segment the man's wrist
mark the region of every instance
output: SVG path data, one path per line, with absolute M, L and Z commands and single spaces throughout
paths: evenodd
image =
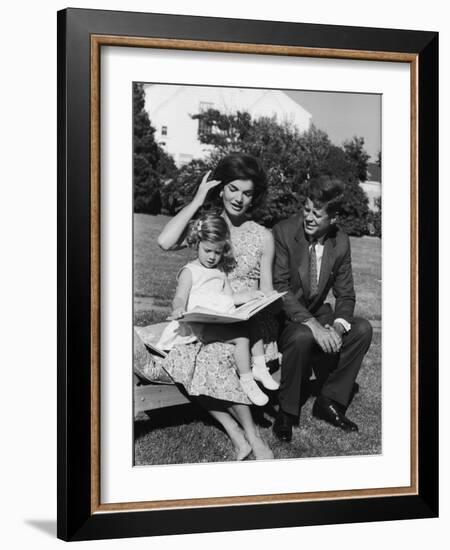
M 301 312 L 296 312 L 294 313 L 288 313 L 287 315 L 289 319 L 293 322 L 298 323 L 303 323 L 311 317 L 311 315 L 307 313 Z
M 315 317 L 309 317 L 311 318 L 304 319 L 302 322 L 302 323 L 312 329 L 318 326 L 322 326 L 320 324 Z
M 350 331 L 351 327 L 350 323 L 343 319 L 339 318 L 334 320 L 333 324 L 333 328 L 341 335 L 345 334 Z

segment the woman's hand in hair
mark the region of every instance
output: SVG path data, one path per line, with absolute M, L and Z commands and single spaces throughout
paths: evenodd
M 207 181 L 211 171 L 208 171 L 204 176 L 193 199 L 167 223 L 160 234 L 157 239 L 158 245 L 164 250 L 168 250 L 181 248 L 187 246 L 186 237 L 189 223 L 195 216 L 197 212 L 202 206 L 210 189 L 218 185 L 221 181 L 215 180 Z
M 193 200 L 198 206 L 202 206 L 207 196 L 209 191 L 216 186 L 221 183 L 219 180 L 208 180 L 208 179 L 212 171 L 208 171 L 203 177 L 201 182 L 198 188 L 195 196 Z

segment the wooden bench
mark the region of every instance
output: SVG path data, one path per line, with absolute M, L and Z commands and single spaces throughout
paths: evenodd
M 134 397 L 134 413 L 135 415 L 141 412 L 149 411 L 166 407 L 182 405 L 191 403 L 190 399 L 174 384 L 149 383 L 141 380 L 135 374 Z M 280 377 L 281 369 L 279 369 L 272 375 L 275 380 L 279 381 Z
M 134 414 L 136 415 L 141 412 L 149 411 L 166 407 L 181 405 L 191 403 L 188 397 L 185 396 L 175 384 L 166 384 L 142 382 L 139 377 L 135 376 L 134 395 Z
M 134 352 L 134 412 L 135 416 L 139 413 L 159 409 L 166 407 L 188 404 L 192 402 L 187 395 L 182 389 L 174 383 L 150 382 L 153 378 L 150 376 L 145 377 L 142 375 L 150 353 L 149 348 L 145 346 L 145 330 L 158 334 L 165 324 L 161 323 L 160 324 L 142 328 L 135 333 Z M 279 381 L 280 373 L 280 368 L 272 376 Z

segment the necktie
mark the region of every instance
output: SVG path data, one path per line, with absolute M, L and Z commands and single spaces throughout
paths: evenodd
M 316 296 L 318 292 L 318 286 L 317 267 L 316 246 L 317 242 L 312 242 L 309 253 L 309 267 L 310 289 L 310 299 Z

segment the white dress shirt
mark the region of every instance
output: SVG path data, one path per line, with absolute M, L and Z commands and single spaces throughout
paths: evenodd
M 324 247 L 323 240 L 318 240 L 315 245 L 316 259 L 317 273 L 318 281 L 319 281 L 323 255 Z M 340 318 L 336 318 L 334 322 L 340 323 L 343 327 L 346 332 L 350 331 L 351 327 L 350 323 L 344 319 Z M 309 245 L 308 251 L 311 252 L 312 245 Z

